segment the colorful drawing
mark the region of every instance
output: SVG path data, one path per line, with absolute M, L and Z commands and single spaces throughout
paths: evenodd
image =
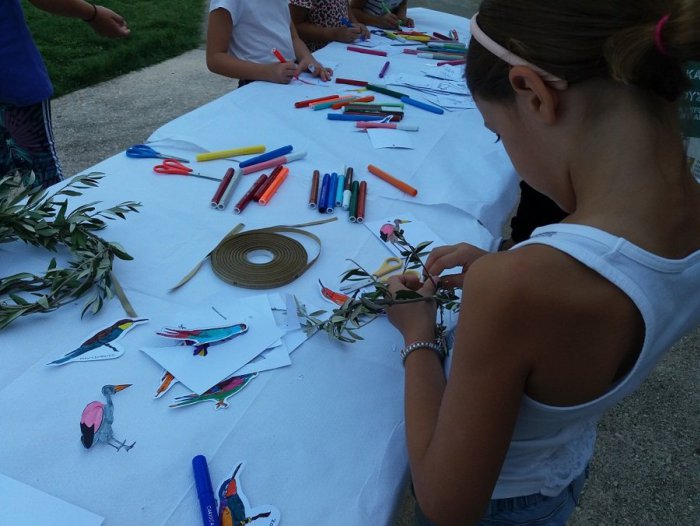
M 154 397 L 155 398 L 159 398 L 169 390 L 177 381 L 173 375 L 169 371 L 165 370 L 164 371 L 161 379 L 161 383 L 158 388 Z
M 47 366 L 59 366 L 74 361 L 86 361 L 110 359 L 117 358 L 124 354 L 125 350 L 121 345 L 115 342 L 120 339 L 130 330 L 137 325 L 148 321 L 148 319 L 138 319 L 126 318 L 118 321 L 92 335 L 88 338 L 77 348 L 67 353 L 62 357 L 47 364 Z
M 322 282 L 319 279 L 319 283 L 321 288 L 321 293 L 324 298 L 337 305 L 341 306 L 351 298 L 344 294 L 336 292 L 329 288 L 324 286 Z
M 409 220 L 395 219 L 393 224 L 389 223 L 384 224 L 380 227 L 379 234 L 380 238 L 385 242 L 391 242 L 393 243 L 397 241 L 396 233 L 403 234 L 403 231 L 400 227 L 401 224 L 412 222 Z
M 240 476 L 245 463 L 241 462 L 235 469 L 232 476 L 224 481 L 220 486 L 218 491 L 219 503 L 219 515 L 221 526 L 236 526 L 249 524 L 255 522 L 256 525 L 265 526 L 272 526 L 279 523 L 280 517 L 280 513 L 278 509 L 270 505 L 261 506 L 251 509 L 248 499 L 243 493 L 240 481 Z
M 113 436 L 112 426 L 114 419 L 114 410 L 111 396 L 116 393 L 125 389 L 132 384 L 120 384 L 118 385 L 106 385 L 102 387 L 102 394 L 108 402 L 105 404 L 99 401 L 90 402 L 83 411 L 80 423 L 81 435 L 81 441 L 85 448 L 90 449 L 95 442 L 103 442 L 119 450 L 123 447 L 127 451 L 131 449 L 135 444 L 127 445 L 125 440 L 120 442 Z
M 194 394 L 187 395 L 175 398 L 176 402 L 169 406 L 174 408 L 187 406 L 202 402 L 209 401 L 215 402 L 215 409 L 228 408 L 227 399 L 239 392 L 258 374 L 256 373 L 246 375 L 237 376 L 226 379 L 200 395 Z
M 193 329 L 175 328 L 164 328 L 162 332 L 156 333 L 162 336 L 179 340 L 182 344 L 195 346 L 193 355 L 207 356 L 209 346 L 228 341 L 241 334 L 247 332 L 248 326 L 244 323 L 233 324 L 235 325 Z

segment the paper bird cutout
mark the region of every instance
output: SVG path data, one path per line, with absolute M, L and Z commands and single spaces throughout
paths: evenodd
M 272 526 L 279 523 L 280 519 L 280 513 L 278 509 L 270 505 L 264 505 L 251 509 L 248 499 L 243 493 L 240 481 L 240 476 L 244 466 L 242 461 L 235 469 L 232 476 L 224 481 L 220 486 L 218 491 L 219 505 L 219 515 L 221 526 L 236 526 L 248 524 L 253 522 L 258 526 Z
M 57 366 L 76 361 L 90 361 L 97 360 L 114 359 L 124 355 L 125 349 L 120 344 L 116 343 L 119 340 L 136 325 L 146 322 L 149 319 L 138 319 L 126 318 L 118 321 L 92 335 L 83 342 L 80 346 L 61 357 L 47 364 L 47 366 Z
M 123 447 L 127 451 L 131 449 L 135 444 L 127 445 L 125 440 L 120 442 L 113 437 L 112 425 L 114 420 L 114 413 L 113 404 L 111 396 L 116 393 L 132 385 L 130 384 L 122 384 L 118 385 L 104 385 L 102 388 L 102 393 L 106 400 L 106 404 L 99 401 L 90 402 L 83 411 L 80 422 L 81 436 L 81 441 L 85 448 L 89 450 L 95 442 L 103 442 L 113 447 L 118 451 Z
M 241 334 L 247 332 L 248 326 L 243 323 L 233 325 L 216 327 L 188 329 L 182 328 L 164 328 L 162 332 L 158 332 L 157 334 L 168 338 L 177 339 L 185 345 L 191 345 L 195 346 L 193 353 L 195 355 L 206 356 L 210 345 L 226 342 Z
M 174 408 L 187 406 L 202 402 L 209 401 L 215 402 L 215 409 L 228 408 L 227 399 L 234 395 L 248 385 L 253 378 L 257 376 L 257 372 L 251 374 L 231 377 L 217 384 L 213 387 L 200 395 L 194 394 L 187 395 L 175 398 L 176 403 L 169 405 Z

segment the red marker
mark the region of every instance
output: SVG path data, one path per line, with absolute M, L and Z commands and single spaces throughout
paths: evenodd
M 235 206 L 233 210 L 235 214 L 240 214 L 244 209 L 252 200 L 254 195 L 258 190 L 266 181 L 269 177 L 265 174 L 262 174 L 255 182 L 241 199 Z
M 286 61 L 284 57 L 282 55 L 276 48 L 272 48 L 272 52 L 281 64 L 282 63 L 286 63 Z

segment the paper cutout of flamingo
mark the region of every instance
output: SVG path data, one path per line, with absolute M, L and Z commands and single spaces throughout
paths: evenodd
M 89 449 L 97 442 L 103 442 L 113 447 L 118 451 L 123 447 L 127 451 L 131 449 L 135 444 L 135 442 L 130 445 L 126 445 L 126 440 L 119 442 L 113 435 L 112 426 L 114 419 L 114 410 L 111 395 L 112 395 L 127 388 L 133 384 L 121 384 L 117 385 L 104 385 L 102 388 L 102 393 L 106 400 L 106 404 L 99 401 L 90 402 L 83 411 L 80 423 L 81 435 L 81 441 L 85 448 Z

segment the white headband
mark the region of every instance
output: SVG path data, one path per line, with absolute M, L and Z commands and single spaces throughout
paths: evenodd
M 483 32 L 476 22 L 478 13 L 471 18 L 470 25 L 470 32 L 472 37 L 491 53 L 500 59 L 512 66 L 526 66 L 539 74 L 542 79 L 554 88 L 558 90 L 565 90 L 568 85 L 567 81 L 550 73 L 518 56 L 505 48 L 496 42 Z

